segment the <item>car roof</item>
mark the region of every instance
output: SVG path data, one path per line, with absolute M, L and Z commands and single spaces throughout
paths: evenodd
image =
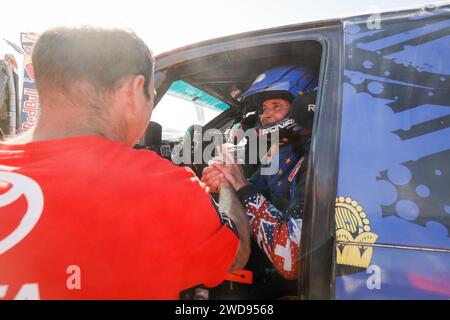
M 321 20 L 268 28 L 240 33 L 206 40 L 187 45 L 164 52 L 155 56 L 156 61 L 170 55 L 177 54 L 177 53 L 196 48 L 203 47 L 234 40 L 249 38 L 256 36 L 266 35 L 276 33 L 287 32 L 297 30 L 304 30 L 332 26 L 347 20 L 355 20 L 358 18 L 363 19 L 372 15 L 373 13 L 369 14 L 365 13 L 366 14 L 359 14 L 331 19 Z M 450 1 L 446 1 L 442 2 L 437 2 L 426 4 L 422 6 L 413 5 L 409 6 L 405 6 L 388 10 L 381 12 L 382 14 L 395 13 L 399 13 L 422 9 L 423 10 L 433 10 L 445 6 L 450 5 Z

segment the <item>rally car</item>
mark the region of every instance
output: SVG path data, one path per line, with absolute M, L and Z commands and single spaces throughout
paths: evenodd
M 182 142 L 186 131 L 194 132 L 192 125 L 200 125 L 202 130 L 217 128 L 225 135 L 252 111 L 246 108 L 239 97 L 263 71 L 280 65 L 299 64 L 315 70 L 320 76 L 312 134 L 302 230 L 300 267 L 297 298 L 306 299 L 450 299 L 450 85 L 450 4 L 438 6 L 429 5 L 421 8 L 294 25 L 251 32 L 210 40 L 164 53 L 156 57 L 156 76 L 157 104 L 146 137 L 153 137 L 153 141 L 144 138 L 141 142 L 169 159 L 175 146 Z M 200 176 L 205 163 L 201 162 L 190 166 Z M 232 280 L 229 286 L 232 294 L 233 284 Z M 161 134 L 150 134 L 155 130 Z

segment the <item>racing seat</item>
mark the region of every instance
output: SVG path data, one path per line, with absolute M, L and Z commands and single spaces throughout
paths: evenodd
M 161 142 L 162 130 L 162 126 L 156 122 L 150 121 L 147 127 L 143 137 L 143 144 L 137 144 L 133 147 L 136 149 L 141 150 L 143 149 L 153 151 L 156 153 L 160 156 L 161 156 Z
M 146 129 L 144 136 L 144 146 L 148 149 L 155 152 L 159 155 L 161 156 L 161 151 L 162 131 L 162 127 L 159 123 L 152 121 L 150 121 Z

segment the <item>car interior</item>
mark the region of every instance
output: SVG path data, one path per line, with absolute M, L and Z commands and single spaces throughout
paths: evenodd
M 202 127 L 197 123 L 193 123 L 190 129 L 192 134 L 199 129 L 205 130 L 215 128 L 224 133 L 256 110 L 253 106 L 244 105 L 239 96 L 250 87 L 258 75 L 271 68 L 283 65 L 298 64 L 319 72 L 322 56 L 322 45 L 313 39 L 304 41 L 281 43 L 247 48 L 223 52 L 187 61 L 164 70 L 167 75 L 157 86 L 158 97 L 156 103 L 156 109 L 161 98 L 175 81 L 181 80 L 226 104 L 230 107 Z M 172 151 L 174 143 L 166 141 L 158 143 L 152 137 L 153 145 L 165 146 L 166 153 L 169 146 Z M 156 122 L 151 122 L 144 137 L 153 136 L 150 132 L 155 130 Z M 191 166 L 196 174 L 200 176 L 201 170 L 208 164 L 204 163 L 196 167 Z M 254 126 L 258 124 L 258 118 L 253 124 L 249 123 Z M 163 133 L 165 123 L 161 123 Z M 149 146 L 143 141 L 144 145 Z

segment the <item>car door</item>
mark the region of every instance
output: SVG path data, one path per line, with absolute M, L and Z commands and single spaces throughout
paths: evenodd
M 344 19 L 344 74 L 339 169 L 336 199 L 336 271 L 335 293 L 337 299 L 450 299 L 450 85 L 450 6 L 442 6 Z

